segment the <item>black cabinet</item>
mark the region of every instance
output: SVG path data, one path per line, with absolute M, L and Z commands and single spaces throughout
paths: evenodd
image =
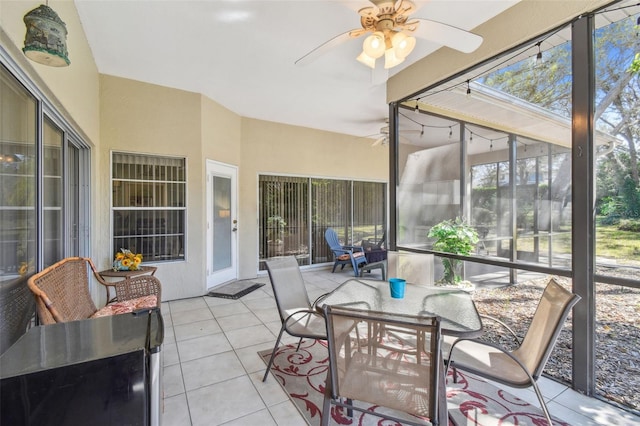
M 112 426 L 131 425 L 156 425 L 160 423 L 161 386 L 161 346 L 163 338 L 163 326 L 160 311 L 147 311 L 137 314 L 128 314 L 36 327 L 31 329 L 0 357 L 0 425 L 77 425 L 84 424 Z

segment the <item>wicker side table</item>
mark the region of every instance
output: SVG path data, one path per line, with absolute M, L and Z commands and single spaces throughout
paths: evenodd
M 121 278 L 122 281 L 126 281 L 132 277 L 141 275 L 146 274 L 154 275 L 158 267 L 152 266 L 140 266 L 138 270 L 116 271 L 110 269 L 98 272 L 101 278 L 106 281 L 106 278 Z M 110 286 L 106 286 L 107 303 L 117 300 L 117 295 L 111 300 L 110 293 Z

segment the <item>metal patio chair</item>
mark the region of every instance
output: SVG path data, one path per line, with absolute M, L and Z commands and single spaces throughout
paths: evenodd
M 444 389 L 443 365 L 440 348 L 441 329 L 439 317 L 414 316 L 352 309 L 336 305 L 324 305 L 324 312 L 327 322 L 329 365 L 323 406 L 322 425 L 329 425 L 332 405 L 346 409 L 349 416 L 353 410 L 410 425 L 447 424 L 446 393 Z M 386 408 L 378 412 L 377 406 Z
M 275 299 L 282 325 L 276 341 L 262 381 L 266 381 L 282 336 L 285 331 L 292 336 L 300 338 L 297 349 L 304 338 L 326 340 L 326 327 L 324 318 L 321 313 L 316 310 L 310 301 L 298 263 L 294 255 L 280 258 L 272 258 L 266 261 L 267 268 Z
M 454 368 L 454 382 L 456 378 L 456 369 L 464 370 L 476 375 L 510 386 L 520 388 L 533 387 L 549 425 L 553 425 L 550 415 L 536 381 L 541 375 L 555 345 L 561 330 L 573 306 L 580 300 L 580 296 L 574 294 L 560 286 L 555 279 L 551 279 L 544 290 L 526 334 L 522 340 L 505 324 L 497 320 L 518 342 L 518 346 L 513 350 L 508 350 L 496 344 L 475 339 L 458 339 L 452 344 L 448 357 L 448 368 Z

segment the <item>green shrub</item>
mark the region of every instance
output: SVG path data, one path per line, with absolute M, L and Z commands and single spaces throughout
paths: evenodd
M 639 232 L 640 234 L 640 220 L 621 220 L 618 226 L 618 229 L 622 231 Z
M 474 228 L 459 218 L 455 220 L 445 220 L 434 226 L 428 233 L 428 238 L 435 238 L 436 240 L 433 246 L 434 250 L 449 253 L 464 255 L 469 255 L 472 251 L 479 240 L 478 233 Z M 446 283 L 454 284 L 461 281 L 461 277 L 458 272 L 459 268 L 462 264 L 461 260 L 443 257 L 442 261 L 444 268 L 444 276 L 442 281 Z
M 615 214 L 611 214 L 606 216 L 605 216 L 600 219 L 600 224 L 607 226 L 611 225 L 615 225 L 619 223 L 620 219 L 620 215 Z

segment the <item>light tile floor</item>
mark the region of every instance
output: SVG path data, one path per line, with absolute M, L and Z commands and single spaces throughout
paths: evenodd
M 163 348 L 164 366 L 164 401 L 163 426 L 214 425 L 239 426 L 294 426 L 307 424 L 275 380 L 261 381 L 266 366 L 257 355 L 258 351 L 272 348 L 280 328 L 280 323 L 268 277 L 264 275 L 252 280 L 267 284 L 237 300 L 208 297 L 201 297 L 165 302 L 162 309 L 166 329 Z M 542 378 L 539 384 L 552 414 L 572 425 L 640 425 L 640 418 L 596 399 L 584 396 L 554 381 Z M 315 269 L 303 272 L 311 301 L 329 291 L 353 275 L 347 270 L 333 274 L 327 269 Z M 529 389 L 514 389 L 497 386 L 537 406 L 538 402 L 533 391 Z M 289 336 L 284 338 L 285 344 L 297 341 Z M 370 277 L 379 277 L 374 270 Z

